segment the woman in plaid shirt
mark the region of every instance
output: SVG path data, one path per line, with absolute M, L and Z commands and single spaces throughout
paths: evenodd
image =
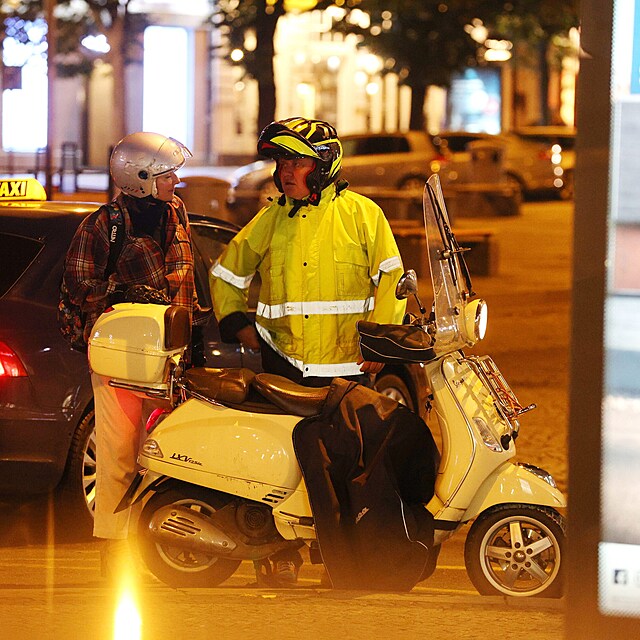
M 194 268 L 189 226 L 183 202 L 175 195 L 174 190 L 179 181 L 175 173 L 191 154 L 185 146 L 173 139 L 156 133 L 141 132 L 128 135 L 115 146 L 110 162 L 110 169 L 114 182 L 121 192 L 112 202 L 87 217 L 80 225 L 72 241 L 66 258 L 64 280 L 70 299 L 86 313 L 85 340 L 89 337 L 93 324 L 107 307 L 117 301 L 143 301 L 180 305 L 188 309 L 195 324 L 206 322 L 206 318 L 198 304 L 194 278 Z M 95 404 L 96 446 L 96 487 L 94 536 L 106 541 L 101 550 L 101 566 L 104 577 L 112 577 L 131 560 L 126 542 L 130 516 L 129 510 L 113 513 L 137 471 L 137 454 L 144 436 L 144 423 L 151 410 L 158 405 L 158 401 L 144 400 L 127 390 L 110 387 L 107 378 L 91 373 Z M 122 217 L 124 237 L 111 273 L 108 268 L 110 252 L 110 222 L 119 210 Z

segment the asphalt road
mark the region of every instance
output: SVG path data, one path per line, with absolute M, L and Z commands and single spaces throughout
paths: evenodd
M 245 563 L 231 580 L 220 588 L 174 590 L 154 581 L 139 583 L 134 591 L 144 639 L 169 639 L 272 640 L 310 636 L 321 639 L 427 638 L 495 640 L 522 635 L 540 640 L 560 640 L 563 636 L 563 601 L 508 599 L 478 596 L 466 576 L 462 553 L 465 528 L 444 546 L 435 575 L 406 594 L 331 591 L 320 587 L 320 568 L 306 563 L 302 569 L 300 587 L 290 590 L 257 589 L 253 583 L 252 565 Z M 520 216 L 509 218 L 458 218 L 456 227 L 494 228 L 500 253 L 499 268 L 496 275 L 474 278 L 475 289 L 489 304 L 489 331 L 486 340 L 474 349 L 475 354 L 490 353 L 523 403 L 537 402 L 539 408 L 523 417 L 521 435 L 517 442 L 518 459 L 541 466 L 552 472 L 561 488 L 566 490 L 567 472 L 566 445 L 572 206 L 566 203 L 525 203 Z M 0 614 L 2 637 L 14 639 L 96 639 L 139 637 L 113 633 L 122 590 L 99 579 L 99 550 L 93 541 L 48 542 L 53 535 L 47 506 L 30 504 L 18 508 L 0 507 Z M 133 633 L 137 626 L 129 619 L 124 628 Z

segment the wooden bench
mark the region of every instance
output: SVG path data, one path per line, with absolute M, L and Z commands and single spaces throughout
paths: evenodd
M 495 275 L 498 270 L 498 247 L 495 230 L 487 228 L 454 228 L 453 231 L 461 247 L 471 249 L 463 255 L 472 275 L 484 276 Z M 405 268 L 414 268 L 421 279 L 429 278 L 429 267 L 426 246 L 424 226 L 416 221 L 410 220 L 397 220 L 391 219 L 389 222 L 400 251 Z

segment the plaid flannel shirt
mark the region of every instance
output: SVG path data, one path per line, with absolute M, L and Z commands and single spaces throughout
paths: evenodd
M 134 236 L 129 212 L 126 205 L 126 197 L 121 194 L 111 203 L 123 212 L 125 237 L 113 272 L 105 279 L 104 277 L 109 255 L 108 220 L 108 208 L 104 206 L 81 222 L 72 240 L 66 258 L 64 279 L 71 300 L 87 313 L 85 335 L 87 339 L 96 320 L 110 304 L 109 297 L 119 285 L 143 284 L 165 292 L 171 300 L 172 304 L 187 307 L 192 318 L 195 310 L 199 310 L 194 278 L 194 265 L 189 226 L 182 201 L 176 197 L 167 206 L 168 214 L 164 232 L 164 249 L 150 236 Z M 177 212 L 178 206 L 183 210 L 186 228 L 181 222 Z

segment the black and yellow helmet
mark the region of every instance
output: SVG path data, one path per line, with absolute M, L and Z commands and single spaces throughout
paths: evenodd
M 319 193 L 327 186 L 337 180 L 341 168 L 343 152 L 342 147 L 335 128 L 326 122 L 319 120 L 309 120 L 300 116 L 270 123 L 262 132 L 259 138 L 257 148 L 259 154 L 276 160 L 280 158 L 309 157 L 316 160 L 316 165 L 306 179 L 311 194 Z M 274 181 L 279 190 L 283 191 L 277 169 L 274 175 Z

